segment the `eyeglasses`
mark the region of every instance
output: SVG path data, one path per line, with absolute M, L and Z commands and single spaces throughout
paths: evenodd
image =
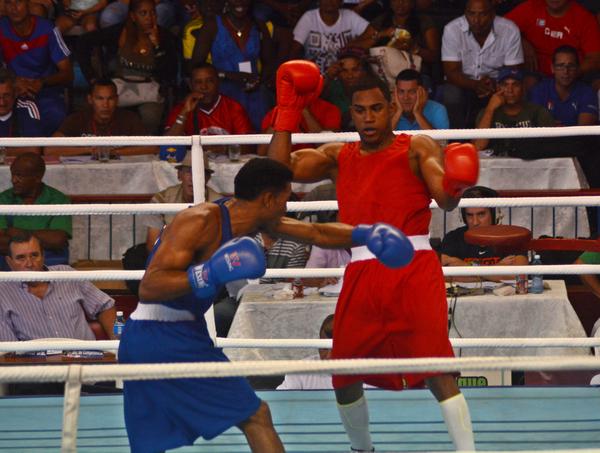
M 573 71 L 577 69 L 577 65 L 575 64 L 554 64 L 553 66 L 555 70 L 560 71 Z

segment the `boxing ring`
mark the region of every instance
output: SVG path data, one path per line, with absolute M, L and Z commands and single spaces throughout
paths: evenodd
M 80 396 L 82 383 L 112 380 L 160 379 L 305 373 L 352 374 L 427 371 L 509 370 L 600 370 L 600 358 L 587 356 L 557 357 L 506 356 L 445 359 L 412 359 L 309 361 L 281 361 L 123 365 L 95 365 L 13 366 L 0 368 L 0 382 L 65 382 L 65 397 L 19 398 L 0 398 L 0 415 L 3 421 L 0 450 L 11 451 L 117 452 L 129 451 L 124 425 L 121 395 Z M 464 390 L 471 411 L 477 448 L 481 451 L 538 451 L 600 452 L 600 387 L 577 388 L 482 388 Z M 435 399 L 425 389 L 397 392 L 369 389 L 367 394 L 371 411 L 371 428 L 377 451 L 450 451 L 452 446 Z M 332 391 L 278 391 L 258 393 L 270 404 L 275 426 L 288 452 L 339 452 L 348 450 L 348 442 L 339 419 Z M 204 181 L 202 145 L 247 144 L 268 143 L 270 135 L 247 135 L 242 136 L 45 138 L 41 139 L 2 139 L 3 146 L 78 145 L 109 145 L 166 144 L 191 145 L 195 200 L 204 200 Z M 151 204 L 145 205 L 60 205 L 0 206 L 0 214 L 38 215 L 45 214 L 80 215 L 150 213 L 173 213 L 185 208 L 185 204 Z M 498 129 L 427 131 L 434 139 L 511 138 L 534 132 L 536 136 L 600 135 L 600 127 L 571 127 L 567 128 L 537 128 L 533 131 Z M 600 274 L 600 265 L 541 266 L 452 267 L 443 269 L 446 276 L 540 274 Z M 99 280 L 142 279 L 143 271 L 114 271 L 34 272 L 0 272 L 0 281 Z M 600 338 L 545 339 L 453 339 L 454 347 L 483 347 L 497 345 L 507 348 L 550 347 L 600 347 Z M 565 197 L 561 198 L 485 199 L 462 200 L 459 207 L 600 206 L 600 197 Z M 0 351 L 18 351 L 48 349 L 71 349 L 116 350 L 117 342 L 39 341 L 0 344 Z M 249 452 L 243 433 L 232 429 L 210 442 L 201 441 L 177 451 L 202 452 Z M 214 337 L 217 347 L 330 347 L 331 340 L 224 339 Z M 344 269 L 269 269 L 264 277 L 279 278 L 341 276 Z M 356 133 L 326 134 L 294 134 L 294 143 L 319 143 L 331 141 L 356 141 Z M 289 211 L 337 210 L 337 202 L 288 203 Z M 209 328 L 214 334 L 214 321 L 208 313 Z
M 600 405 L 600 392 L 598 388 L 514 388 L 462 389 L 470 407 L 477 446 L 480 451 L 499 450 L 558 450 L 581 453 L 580 448 L 592 448 L 600 443 L 600 420 L 597 409 Z M 371 410 L 371 429 L 379 452 L 414 451 L 446 451 L 453 449 L 434 398 L 425 390 L 413 390 L 398 392 L 366 390 Z M 258 392 L 259 396 L 269 402 L 275 425 L 289 453 L 318 452 L 324 453 L 347 451 L 347 441 L 336 410 L 333 392 L 329 390 L 312 391 L 280 391 Z M 0 450 L 14 452 L 59 451 L 61 445 L 62 397 L 45 397 L 41 398 L 7 398 L 0 400 L 0 416 L 3 420 L 0 438 Z M 77 444 L 79 452 L 111 453 L 124 453 L 129 451 L 123 418 L 122 396 L 82 396 Z M 205 453 L 212 452 L 249 452 L 243 433 L 236 429 L 231 429 L 210 442 L 202 441 L 191 447 L 186 447 L 176 451 Z M 555 414 L 559 403 L 561 413 Z

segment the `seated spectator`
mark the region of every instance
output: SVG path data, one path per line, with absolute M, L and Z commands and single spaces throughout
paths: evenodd
M 354 131 L 350 111 L 351 98 L 350 93 L 353 87 L 366 77 L 371 74 L 371 69 L 367 62 L 367 55 L 364 50 L 356 47 L 354 48 L 344 48 L 338 55 L 337 60 L 328 67 L 325 73 L 325 81 L 321 96 L 325 100 L 337 106 L 340 110 L 342 119 L 341 126 L 341 131 Z
M 180 184 L 168 187 L 162 191 L 155 194 L 149 202 L 154 203 L 194 203 L 194 199 L 192 175 L 192 171 L 191 152 L 187 151 L 185 157 L 181 163 L 176 166 L 177 174 Z M 146 241 L 147 251 L 150 252 L 163 227 L 171 222 L 176 214 L 159 214 L 144 216 L 147 227 L 147 232 Z M 220 193 L 216 192 L 207 185 L 213 172 L 209 167 L 208 160 L 205 153 L 204 156 L 205 200 L 211 202 L 223 197 Z
M 189 0 L 182 0 L 181 3 L 185 11 L 187 19 L 182 32 L 182 47 L 184 68 L 191 68 L 190 64 L 192 57 L 196 39 L 195 35 L 204 24 L 205 18 L 209 17 L 213 17 L 218 13 L 220 13 L 218 5 L 216 5 L 216 0 L 207 1 Z M 190 72 L 188 69 L 186 72 Z
M 598 275 L 592 274 L 581 274 L 580 278 L 582 282 L 596 297 L 600 299 L 600 281 Z M 574 264 L 589 264 L 591 265 L 600 264 L 600 252 L 585 252 L 577 258 Z
M 87 281 L 72 280 L 70 281 L 35 282 L 0 282 L 0 341 L 23 341 L 44 338 L 70 338 L 84 340 L 95 340 L 95 336 L 86 319 L 97 319 L 108 337 L 112 339 L 115 316 L 114 300 Z M 44 263 L 44 255 L 39 239 L 27 232 L 11 237 L 8 247 L 10 251 L 6 261 L 12 271 L 62 271 L 75 270 L 69 266 L 61 265 L 47 267 Z
M 265 232 L 259 232 L 254 238 L 259 245 L 264 248 L 266 257 L 267 268 L 281 269 L 296 268 L 304 268 L 307 262 L 309 249 L 307 245 L 287 239 L 278 238 L 274 238 Z M 275 279 L 264 278 L 260 279 L 260 283 L 273 283 Z
M 88 105 L 83 111 L 74 113 L 68 116 L 53 135 L 55 137 L 89 137 L 112 136 L 139 136 L 148 135 L 146 128 L 137 114 L 129 110 L 117 107 L 118 103 L 117 87 L 111 79 L 98 79 L 92 83 L 87 99 Z M 95 146 L 72 147 L 62 146 L 49 146 L 44 149 L 45 155 L 57 155 L 62 156 L 91 154 L 95 156 L 101 147 Z M 121 155 L 158 154 L 158 146 L 138 145 L 136 146 L 127 146 L 111 147 L 111 154 L 115 157 Z
M 332 389 L 331 375 L 325 374 L 289 374 L 285 376 L 284 380 L 277 388 L 277 390 L 305 390 L 328 389 Z M 330 314 L 324 319 L 319 330 L 319 339 L 332 339 L 333 335 L 334 321 L 334 315 Z M 310 360 L 329 360 L 331 357 L 331 349 L 318 349 L 318 355 L 309 357 Z
M 58 215 L 39 215 L 34 216 L 18 215 L 2 215 L 0 219 L 0 255 L 6 255 L 9 250 L 8 244 L 11 238 L 28 232 L 37 238 L 44 249 L 44 256 L 47 265 L 60 264 L 68 264 L 68 240 L 72 235 L 72 222 L 70 216 Z M 17 156 L 10 166 L 12 187 L 0 193 L 0 204 L 9 205 L 70 204 L 69 198 L 64 194 L 56 189 L 46 185 L 42 181 L 45 171 L 45 163 L 40 155 L 32 153 L 25 153 Z
M 559 46 L 570 45 L 576 49 L 581 63 L 579 67 L 579 75 L 583 75 L 591 79 L 597 78 L 597 73 L 600 69 L 600 27 L 596 18 L 573 0 L 526 0 L 507 14 L 506 18 L 516 23 L 521 32 L 525 54 L 525 62 L 527 70 L 538 72 L 548 77 L 552 77 L 552 63 L 554 50 Z
M 98 29 L 98 17 L 101 12 L 108 4 L 108 0 L 62 0 L 61 5 L 61 13 L 56 18 L 55 22 L 58 29 L 63 35 L 67 33 L 74 27 L 78 25 L 82 27 L 85 32 L 90 32 Z
M 300 133 L 317 133 L 325 131 L 339 131 L 341 127 L 341 113 L 339 108 L 333 104 L 320 98 L 315 98 L 302 112 L 302 119 L 298 129 L 291 132 Z M 272 125 L 275 109 L 271 109 L 266 115 L 263 120 L 261 125 L 263 133 L 273 133 L 274 130 Z M 267 152 L 268 144 L 258 146 L 258 154 L 266 156 Z M 313 146 L 308 144 L 298 144 L 293 146 L 293 150 L 300 149 Z
M 308 260 L 306 264 L 306 268 L 343 268 L 350 262 L 351 258 L 350 250 L 344 249 L 326 249 L 316 246 L 312 246 Z M 301 280 L 305 286 L 317 287 L 320 288 L 329 285 L 337 284 L 339 279 L 336 277 L 325 277 L 323 278 L 305 278 Z
M 119 97 L 119 106 L 135 108 L 150 135 L 157 133 L 162 119 L 165 97 L 170 87 L 174 85 L 177 73 L 178 61 L 177 43 L 171 32 L 157 24 L 155 4 L 153 0 L 131 0 L 129 4 L 129 16 L 126 22 L 79 36 L 75 51 L 75 55 L 88 84 L 108 74 L 116 84 Z M 102 67 L 95 67 L 92 63 L 92 56 L 97 48 L 104 50 Z
M 369 0 L 365 1 L 349 0 L 343 0 L 343 7 L 351 9 L 362 17 L 371 22 L 385 12 L 390 1 L 384 0 Z
M 218 76 L 217 71 L 213 65 L 207 63 L 203 63 L 194 68 L 191 73 L 190 84 L 190 92 L 186 97 L 183 102 L 173 107 L 169 114 L 165 128 L 165 135 L 173 136 L 190 135 L 211 135 L 248 134 L 253 132 L 251 122 L 243 106 L 233 99 L 220 93 Z M 226 153 L 227 147 L 223 146 L 215 146 L 210 148 L 211 152 Z M 242 151 L 249 154 L 255 150 L 253 145 L 244 145 Z
M 321 184 L 314 188 L 303 197 L 303 201 L 337 200 L 336 188 L 335 184 L 330 182 L 330 183 Z M 306 221 L 324 223 L 337 221 L 337 210 L 331 211 L 306 211 L 298 213 L 298 219 Z
M 554 121 L 551 115 L 544 107 L 528 102 L 524 99 L 523 80 L 523 71 L 516 69 L 505 68 L 501 70 L 498 79 L 498 89 L 490 98 L 486 107 L 477 116 L 476 128 L 544 127 L 554 127 Z M 475 146 L 480 150 L 488 148 L 494 150 L 494 155 L 518 157 L 529 159 L 552 156 L 555 150 L 548 148 L 552 146 L 552 139 L 480 139 L 474 140 Z
M 347 9 L 342 9 L 342 0 L 321 0 L 317 9 L 312 9 L 304 13 L 294 28 L 294 41 L 292 45 L 291 58 L 304 58 L 315 62 L 324 74 L 330 65 L 336 61 L 338 53 L 345 47 L 354 45 L 368 49 L 372 43 L 372 37 L 378 33 L 368 22 L 356 13 Z
M 128 14 L 130 11 L 130 0 L 113 0 L 101 11 L 99 18 L 99 23 L 101 28 L 107 28 L 124 23 L 128 18 Z M 169 0 L 155 0 L 157 24 L 161 27 L 167 29 L 174 24 L 178 6 L 177 2 Z
M 70 53 L 59 31 L 51 21 L 31 14 L 28 10 L 30 0 L 6 0 L 5 4 L 7 16 L 0 18 L 0 50 L 5 65 L 15 73 L 17 77 L 15 86 L 17 97 L 35 101 L 39 109 L 44 135 L 49 136 L 57 129 L 67 113 L 63 90 L 73 81 L 73 71 L 69 57 Z
M 469 244 L 465 241 L 464 236 L 466 231 L 474 228 L 493 225 L 497 223 L 496 208 L 461 208 L 461 215 L 465 226 L 459 228 L 449 232 L 444 236 L 440 249 L 442 266 L 495 265 L 528 265 L 527 256 L 520 254 L 511 254 L 507 252 L 498 252 L 494 247 L 486 247 Z M 499 196 L 495 190 L 482 186 L 474 186 L 465 191 L 462 198 L 494 198 Z M 501 275 L 497 276 L 447 277 L 446 281 L 457 282 L 477 282 L 483 280 L 499 282 L 516 278 L 514 276 Z
M 523 63 L 523 56 L 519 31 L 515 24 L 504 18 L 495 16 L 493 0 L 467 0 L 464 15 L 450 22 L 445 26 L 442 38 L 442 59 L 443 69 L 447 82 L 443 85 L 442 102 L 447 107 L 451 128 L 464 128 L 473 127 L 475 116 L 495 91 L 495 80 L 501 67 L 515 67 Z
M 421 73 L 426 74 L 430 80 L 439 71 L 440 61 L 440 33 L 431 17 L 417 12 L 415 6 L 415 0 L 390 0 L 390 11 L 385 11 L 371 22 L 371 26 L 377 30 L 377 34 L 373 38 L 373 46 L 385 46 L 390 45 L 421 57 L 423 62 Z M 405 39 L 393 39 L 397 29 L 403 29 L 409 32 L 410 36 Z
M 530 101 L 547 109 L 554 118 L 556 125 L 561 126 L 579 126 L 595 125 L 598 120 L 598 97 L 591 87 L 583 82 L 577 80 L 579 61 L 577 51 L 573 46 L 564 45 L 555 49 L 552 62 L 552 69 L 553 78 L 545 78 L 531 89 L 529 96 Z
M 392 127 L 396 130 L 414 130 L 449 129 L 449 121 L 446 109 L 442 104 L 429 99 L 427 90 L 423 85 L 421 74 L 414 70 L 408 69 L 399 73 L 396 79 L 396 85 L 394 93 L 397 109 L 391 119 Z
M 15 75 L 9 70 L 4 68 L 0 68 L 0 137 L 42 137 L 44 134 L 40 118 L 39 110 L 36 104 L 33 100 L 25 99 L 17 99 L 15 85 Z M 41 153 L 41 147 L 11 147 L 7 149 L 7 155 L 16 155 L 28 152 Z
M 254 18 L 252 12 L 252 2 L 248 0 L 226 0 L 224 12 L 213 17 L 206 17 L 205 24 L 196 34 L 196 43 L 189 65 L 193 67 L 200 63 L 208 62 L 209 56 L 221 80 L 220 87 L 221 93 L 234 99 L 242 105 L 250 117 L 254 131 L 260 131 L 260 122 L 270 107 L 272 100 L 268 87 L 272 84 L 276 68 L 274 48 L 270 31 L 265 23 Z
M 289 58 L 293 41 L 293 30 L 301 16 L 315 3 L 311 0 L 262 0 L 255 2 L 255 16 L 259 16 L 273 24 L 273 45 L 275 46 L 276 64 L 278 66 Z

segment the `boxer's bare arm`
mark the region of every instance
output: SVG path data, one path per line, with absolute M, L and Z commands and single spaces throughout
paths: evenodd
M 161 235 L 161 243 L 155 253 L 141 282 L 139 291 L 140 299 L 145 302 L 156 302 L 185 295 L 191 291 L 187 275 L 187 268 L 199 258 L 207 258 L 207 253 L 212 253 L 217 248 L 220 232 L 218 209 L 217 205 L 203 204 L 185 210 L 179 213 Z
M 337 158 L 342 145 L 341 143 L 330 143 L 322 145 L 316 149 L 312 148 L 302 149 L 291 153 L 291 133 L 284 131 L 275 131 L 268 149 L 268 157 L 288 165 L 292 170 L 294 174 L 294 181 L 303 182 L 316 182 L 325 179 L 335 179 L 335 175 L 337 171 Z
M 430 193 L 440 208 L 447 210 L 452 210 L 457 206 L 460 199 L 452 197 L 446 193 L 443 187 L 444 167 L 444 155 L 442 150 L 438 144 L 428 136 L 422 135 L 416 135 L 411 138 L 410 152 L 411 170 L 424 181 Z
M 300 221 L 286 217 L 284 217 L 276 224 L 269 227 L 268 232 L 273 236 L 289 239 L 304 243 L 316 245 L 323 248 L 350 248 L 353 244 L 351 236 L 354 227 L 343 223 L 309 223 Z

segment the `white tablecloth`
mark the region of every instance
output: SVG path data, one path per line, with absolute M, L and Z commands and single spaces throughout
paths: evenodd
M 233 194 L 234 190 L 234 180 L 235 176 L 243 165 L 250 159 L 258 156 L 252 155 L 242 155 L 240 161 L 236 162 L 232 162 L 228 160 L 227 156 L 219 155 L 209 159 L 209 167 L 215 171 L 210 180 L 208 185 L 218 192 L 225 194 Z M 306 193 L 324 182 L 318 183 L 292 183 L 292 191 L 299 193 Z
M 450 332 L 450 337 L 477 338 L 492 337 L 509 338 L 532 337 L 586 337 L 585 332 L 567 297 L 564 281 L 548 281 L 550 289 L 541 294 L 531 294 L 502 297 L 493 295 L 460 297 L 455 307 L 454 322 L 460 333 L 453 327 Z M 229 338 L 318 338 L 319 328 L 324 318 L 335 311 L 336 298 L 328 298 L 315 294 L 302 299 L 279 301 L 273 300 L 273 285 L 251 285 L 244 294 L 230 329 Z M 226 353 L 231 360 L 254 360 L 299 359 L 314 355 L 315 351 L 310 349 L 227 349 Z M 464 349 L 461 356 L 474 355 L 498 356 L 503 355 L 558 355 L 589 354 L 589 349 L 499 349 Z
M 119 160 L 112 160 L 107 163 L 87 162 L 63 164 L 47 164 L 44 179 L 45 183 L 69 195 L 91 194 L 95 195 L 104 194 L 152 194 L 178 182 L 174 165 L 164 161 L 158 160 L 153 156 L 126 156 Z M 8 166 L 0 166 L 0 190 L 10 189 L 10 172 Z

